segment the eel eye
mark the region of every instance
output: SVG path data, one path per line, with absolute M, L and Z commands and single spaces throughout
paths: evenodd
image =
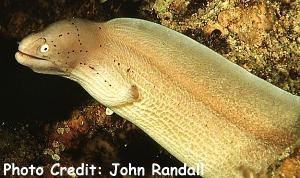
M 49 45 L 45 43 L 46 44 L 43 44 L 40 48 L 40 52 L 43 53 L 50 51 L 49 50 Z

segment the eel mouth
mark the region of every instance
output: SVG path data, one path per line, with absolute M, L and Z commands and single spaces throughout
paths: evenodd
M 31 58 L 32 59 L 42 60 L 46 60 L 46 59 L 34 56 L 27 53 L 23 52 L 19 50 L 17 53 L 20 53 L 21 56 L 27 56 Z
M 49 65 L 51 62 L 43 58 L 37 57 L 21 51 L 20 50 L 15 53 L 15 57 L 18 62 L 19 63 L 26 66 L 30 67 L 39 66 L 44 64 L 45 65 Z
M 19 63 L 30 68 L 34 71 L 38 73 L 50 74 L 61 75 L 65 75 L 65 73 L 54 63 L 45 59 L 34 56 L 23 52 L 19 50 L 19 51 L 15 53 L 15 57 L 18 63 Z

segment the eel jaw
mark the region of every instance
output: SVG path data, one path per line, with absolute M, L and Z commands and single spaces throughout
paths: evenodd
M 55 64 L 54 63 L 42 58 L 36 57 L 32 55 L 30 55 L 20 51 L 19 51 L 15 53 L 15 57 L 18 63 L 19 63 L 32 69 L 34 72 L 46 74 L 61 75 L 66 75 L 64 71 L 62 70 Z

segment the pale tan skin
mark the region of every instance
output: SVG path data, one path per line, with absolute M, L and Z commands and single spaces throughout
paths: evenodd
M 240 177 L 240 167 L 246 167 L 258 172 L 267 168 L 284 149 L 292 145 L 300 138 L 300 101 L 299 97 L 282 90 L 255 76 L 206 47 L 183 35 L 157 24 L 141 20 L 121 18 L 102 23 L 97 23 L 76 19 L 68 21 L 57 22 L 41 32 L 27 37 L 20 43 L 16 58 L 18 62 L 40 73 L 60 75 L 71 79 L 79 83 L 97 100 L 108 107 L 119 115 L 132 122 L 143 130 L 151 137 L 181 161 L 193 166 L 200 162 L 205 164 L 205 177 Z

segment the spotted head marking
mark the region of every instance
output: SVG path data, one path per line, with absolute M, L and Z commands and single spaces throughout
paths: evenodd
M 89 28 L 90 33 L 82 33 L 88 29 L 87 23 L 93 23 L 91 22 L 79 19 L 73 19 L 71 20 L 66 20 L 60 21 L 51 25 L 44 30 L 38 33 L 30 35 L 24 39 L 19 43 L 18 51 L 15 56 L 18 62 L 23 65 L 30 67 L 34 71 L 40 73 L 68 76 L 70 71 L 78 64 L 78 61 L 87 58 L 91 49 L 89 43 L 94 38 L 93 34 Z
M 51 25 L 44 30 L 38 33 L 30 35 L 22 40 L 19 45 L 18 51 L 15 55 L 17 61 L 21 64 L 31 68 L 34 71 L 40 73 L 58 75 L 74 80 L 80 84 L 95 98 L 107 106 L 118 106 L 136 101 L 140 96 L 136 85 L 135 85 L 125 77 L 112 65 L 111 58 L 112 52 L 116 51 L 114 43 L 112 43 L 110 38 L 112 34 L 110 34 L 108 29 L 104 23 L 98 23 L 81 19 L 74 19 L 70 20 L 65 20 L 57 22 Z M 118 61 L 118 67 L 122 64 Z

